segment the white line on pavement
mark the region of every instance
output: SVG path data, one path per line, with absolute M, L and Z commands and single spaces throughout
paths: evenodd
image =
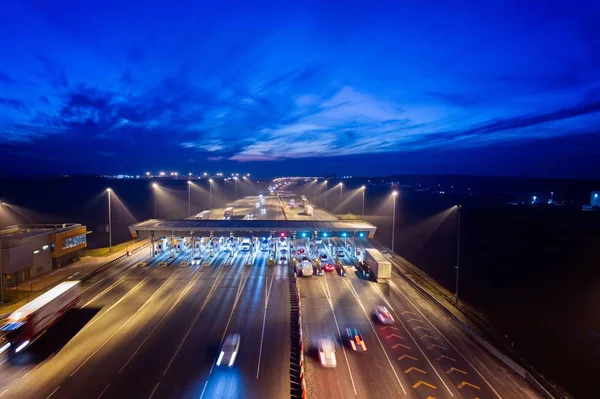
M 354 392 L 356 397 L 358 395 L 352 373 L 350 367 L 349 362 L 343 342 L 344 342 L 334 309 L 332 298 L 330 293 L 329 288 L 326 281 L 326 288 L 319 278 L 319 283 L 325 294 L 329 305 L 330 306 L 339 337 L 341 343 L 342 351 L 344 355 L 347 366 L 348 371 Z
M 112 383 L 108 383 L 108 384 L 99 395 L 97 398 L 98 399 L 100 399 L 102 396 L 104 394 L 111 384 Z
M 204 385 L 203 389 L 200 396 L 200 399 L 202 399 L 206 389 L 208 382 L 207 380 Z
M 445 335 L 440 332 L 439 330 L 416 306 L 391 280 L 390 285 L 398 291 L 403 296 L 404 296 L 413 307 L 440 335 L 469 365 L 469 366 L 475 370 L 475 371 L 489 387 L 499 399 L 502 399 L 502 396 L 494 389 L 492 385 L 474 365 L 447 339 Z
M 275 274 L 274 269 L 273 271 L 270 283 L 268 287 L 266 285 L 265 297 L 266 295 L 265 302 L 263 322 L 262 328 L 261 339 L 259 354 L 257 366 L 257 372 L 256 377 L 258 380 L 259 376 L 260 368 L 264 338 L 265 326 L 266 321 L 267 309 L 273 282 Z
M 148 399 L 151 399 L 156 391 L 160 383 L 161 382 L 158 382 L 153 390 L 150 395 Z
M 59 386 L 47 396 L 46 399 L 48 399 L 56 393 L 56 391 L 61 387 Z

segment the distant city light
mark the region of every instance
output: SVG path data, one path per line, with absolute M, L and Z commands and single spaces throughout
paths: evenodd
M 204 171 L 203 176 L 207 176 L 207 172 L 205 172 Z

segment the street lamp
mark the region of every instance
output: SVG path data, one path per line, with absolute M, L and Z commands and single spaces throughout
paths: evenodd
M 328 184 L 328 180 L 323 181 L 325 182 L 325 209 L 327 209 L 327 196 Z
M 394 247 L 395 227 L 395 216 L 396 200 L 398 192 L 397 191 L 393 191 L 392 193 L 393 197 L 393 203 L 392 228 L 392 242 L 391 246 L 392 254 L 394 251 Z
M 109 229 L 108 227 L 109 233 L 109 252 L 112 252 L 112 228 L 111 207 L 111 196 L 112 190 L 111 188 L 107 188 L 106 190 L 108 198 L 108 215 Z
M 460 228 L 461 214 L 460 210 L 462 209 L 462 205 L 456 205 L 457 210 L 458 214 L 457 229 L 457 249 L 456 272 L 456 279 L 455 296 L 455 300 L 458 304 L 459 296 L 459 271 L 460 249 Z
M 237 187 L 238 177 L 236 176 L 234 176 L 234 180 L 235 192 L 235 198 L 237 201 Z
M 338 185 L 340 188 L 340 213 L 341 211 L 342 198 L 343 192 L 343 184 L 341 181 Z
M 1 248 L 2 241 L 2 237 L 0 235 L 0 304 L 4 305 L 4 284 L 3 267 L 3 263 L 1 253 L 2 253 Z M 0 202 L 0 207 L 3 207 L 6 203 L 4 202 Z
M 209 179 L 209 209 L 212 210 L 212 188 L 213 178 Z
M 362 220 L 364 220 L 364 216 L 365 200 L 365 196 L 366 186 L 363 185 L 361 188 L 362 192 Z
M 188 180 L 188 213 L 188 217 L 191 217 L 191 188 L 192 182 Z
M 157 191 L 158 185 L 155 183 L 153 183 L 152 186 L 154 190 L 154 219 L 158 218 L 157 217 Z

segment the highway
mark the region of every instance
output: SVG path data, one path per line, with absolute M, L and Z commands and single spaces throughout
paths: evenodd
M 147 268 L 137 266 L 143 255 L 136 255 L 84 284 L 81 309 L 69 313 L 27 350 L 3 362 L 0 366 L 0 398 L 142 397 L 200 397 L 213 398 L 284 397 L 289 394 L 289 298 L 288 271 L 285 266 L 267 267 L 267 255 L 259 253 L 252 266 L 245 266 L 247 253 L 240 253 L 231 260 L 226 252 L 220 252 L 208 266 L 177 267 L 190 253 L 179 254 L 169 267 L 156 267 L 168 254 L 159 255 Z M 223 336 L 234 331 L 241 334 L 240 352 L 233 368 L 214 367 Z
M 389 285 L 365 280 L 360 272 L 353 271 L 355 262 L 346 256 L 344 262 L 348 273 L 344 278 L 334 272 L 324 273 L 324 277 L 299 278 L 304 335 L 307 348 L 306 372 L 308 389 L 313 398 L 383 397 L 438 398 L 534 398 L 539 396 L 525 381 L 472 342 L 443 314 L 398 277 L 393 278 Z M 336 343 L 337 369 L 325 369 L 320 366 L 316 353 L 317 339 L 330 336 Z M 345 332 L 346 328 L 358 328 L 367 344 L 367 353 L 357 353 L 348 348 Z M 372 314 L 375 305 L 384 305 L 391 311 L 395 321 L 391 326 L 382 326 Z M 364 241 L 357 245 L 362 249 L 369 245 Z M 322 245 L 320 252 L 327 252 Z

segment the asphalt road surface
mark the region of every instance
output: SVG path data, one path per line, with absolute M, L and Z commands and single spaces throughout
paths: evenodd
M 277 398 L 289 396 L 289 298 L 288 271 L 286 266 L 268 267 L 266 255 L 260 252 L 252 265 L 246 266 L 247 253 L 240 252 L 233 258 L 222 252 L 213 258 L 208 266 L 179 267 L 180 261 L 190 254 L 181 254 L 166 267 L 156 267 L 160 261 L 167 259 L 168 254 L 159 255 L 147 268 L 137 266 L 142 255 L 136 255 L 84 284 L 81 309 L 69 313 L 28 349 L 11 358 L 0 360 L 0 398 L 101 398 L 187 398 L 212 397 L 231 398 Z M 232 368 L 215 366 L 221 343 L 226 334 L 235 332 L 241 334 L 241 344 L 236 362 Z

